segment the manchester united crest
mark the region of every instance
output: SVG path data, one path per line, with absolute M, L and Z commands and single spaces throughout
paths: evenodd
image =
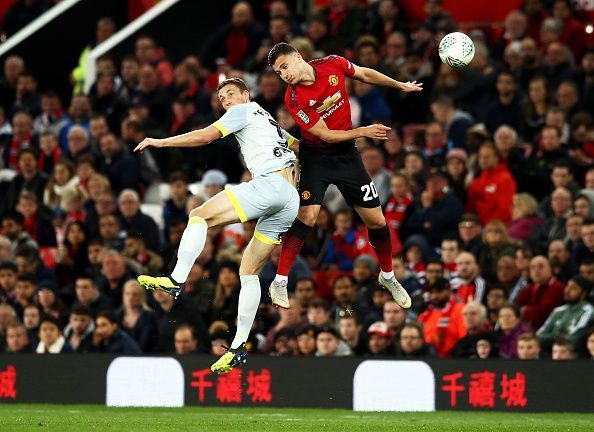
M 335 86 L 338 85 L 339 81 L 339 79 L 337 75 L 331 74 L 333 75 L 329 75 L 328 79 L 331 86 Z
M 308 200 L 311 196 L 311 195 L 310 191 L 306 190 L 301 193 L 301 198 L 304 200 Z

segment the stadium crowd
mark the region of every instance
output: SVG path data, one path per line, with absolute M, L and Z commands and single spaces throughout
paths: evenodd
M 594 358 L 594 165 L 594 48 L 587 46 L 585 21 L 567 0 L 526 0 L 520 9 L 508 12 L 502 27 L 463 28 L 475 42 L 476 54 L 469 68 L 453 69 L 440 62 L 436 49 L 441 36 L 460 28 L 437 0 L 425 0 L 426 21 L 412 24 L 396 0 L 357 1 L 331 0 L 304 19 L 293 14 L 287 3 L 276 0 L 269 3 L 267 23 L 257 21 L 249 3 L 239 1 L 198 56 L 190 55 L 173 65 L 159 41 L 146 34 L 135 39 L 135 52 L 117 59 L 107 55 L 97 61 L 97 80 L 85 95 L 85 68 L 75 69 L 70 77 L 74 91 L 68 106 L 52 89 L 38 89 L 36 74 L 17 55 L 6 58 L 0 83 L 0 351 L 58 353 L 224 353 L 234 332 L 239 288 L 238 261 L 254 230 L 255 221 L 210 230 L 205 250 L 195 263 L 182 296 L 176 300 L 161 292 L 144 292 L 135 279 L 139 273 L 164 274 L 171 270 L 189 211 L 230 184 L 249 179 L 232 135 L 200 149 L 151 149 L 139 154 L 130 151 L 145 137 L 163 137 L 207 126 L 224 112 L 213 90 L 221 78 L 242 77 L 251 86 L 253 99 L 273 115 L 282 127 L 298 138 L 300 131 L 284 107 L 284 85 L 267 64 L 267 53 L 276 42 L 291 42 L 306 60 L 336 53 L 402 81 L 422 81 L 423 93 L 401 93 L 349 81 L 354 126 L 380 122 L 392 127 L 388 141 L 357 140 L 363 161 L 375 183 L 392 233 L 395 274 L 413 298 L 413 307 L 405 312 L 377 282 L 377 261 L 359 221 L 335 189 L 330 188 L 315 227 L 289 275 L 290 310 L 271 307 L 266 291 L 275 274 L 281 248 L 277 248 L 260 275 L 263 299 L 248 345 L 250 353 L 284 356 L 356 356 L 552 359 Z M 97 21 L 97 42 L 104 41 L 117 30 L 111 18 Z

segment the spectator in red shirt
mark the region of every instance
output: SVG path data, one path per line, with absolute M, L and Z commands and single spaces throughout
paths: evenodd
M 430 288 L 430 304 L 427 310 L 419 316 L 419 321 L 424 325 L 425 337 L 425 341 L 434 347 L 439 357 L 449 357 L 455 345 L 466 333 L 466 329 L 463 318 L 462 311 L 464 304 L 457 303 L 451 292 L 451 288 L 449 282 L 443 278 L 438 278 Z
M 136 40 L 135 47 L 135 54 L 141 65 L 144 64 L 150 64 L 155 68 L 159 76 L 159 82 L 161 87 L 167 87 L 171 85 L 173 80 L 173 69 L 172 65 L 167 58 L 163 48 L 158 47 L 155 41 L 151 36 L 143 35 Z
M 452 285 L 456 292 L 456 296 L 461 302 L 465 303 L 473 300 L 482 303 L 486 300 L 486 282 L 479 274 L 479 268 L 475 257 L 472 253 L 466 252 L 461 252 L 456 258 L 456 270 L 458 277 L 452 280 Z
M 568 46 L 572 52 L 575 60 L 579 60 L 580 59 L 585 47 L 587 46 L 585 38 L 586 34 L 584 30 L 584 24 L 574 17 L 574 10 L 569 0 L 555 0 L 553 7 L 553 16 L 563 23 L 563 32 L 560 41 Z
M 255 55 L 262 41 L 266 34 L 264 27 L 254 20 L 252 8 L 250 4 L 246 1 L 240 1 L 234 5 L 231 11 L 231 21 L 224 25 L 220 29 L 207 44 L 204 50 L 202 57 L 203 64 L 207 67 L 213 67 L 217 58 L 224 58 L 228 64 L 235 68 L 242 68 L 245 62 L 250 56 Z
M 53 246 L 54 248 L 57 244 L 56 239 L 56 233 L 50 221 L 46 216 L 39 211 L 40 207 L 38 198 L 31 192 L 27 191 L 22 191 L 18 199 L 17 210 L 24 216 L 24 230 L 30 235 L 32 239 L 36 241 L 40 247 Z
M 491 220 L 496 219 L 502 220 L 506 224 L 510 222 L 513 196 L 516 192 L 516 183 L 505 164 L 500 164 L 500 159 L 496 147 L 491 143 L 485 143 L 480 148 L 478 154 L 478 163 L 482 172 L 471 184 L 468 191 L 468 200 L 465 211 L 477 213 L 483 225 Z
M 351 0 L 330 0 L 328 8 L 322 11 L 327 18 L 330 25 L 330 33 L 334 36 L 345 42 L 348 47 L 353 47 L 356 37 L 362 33 L 365 21 L 365 14 L 363 10 Z
M 12 134 L 9 134 L 0 136 L 0 154 L 4 168 L 18 169 L 18 159 L 19 153 L 22 149 L 36 146 L 36 139 L 34 135 L 32 119 L 28 113 L 24 112 L 19 112 L 13 115 L 12 124 Z
M 521 316 L 522 320 L 530 325 L 534 329 L 540 328 L 554 308 L 564 303 L 564 285 L 552 275 L 552 269 L 550 264 L 546 257 L 542 256 L 536 256 L 531 260 L 529 271 L 532 282 L 521 290 L 515 299 L 515 303 L 521 308 Z
M 463 251 L 461 242 L 458 238 L 453 236 L 449 236 L 444 238 L 441 243 L 441 255 L 446 276 L 450 280 L 452 275 L 456 274 L 456 261 L 457 256 Z
M 399 235 L 399 231 L 403 221 L 407 209 L 412 202 L 413 198 L 411 191 L 411 180 L 409 176 L 404 173 L 396 173 L 391 176 L 390 187 L 391 195 L 387 203 L 384 213 L 385 219 L 390 231 L 392 246 L 392 254 L 401 252 L 402 248 L 402 244 Z
M 525 35 L 539 42 L 540 40 L 540 31 L 543 20 L 549 16 L 546 10 L 545 11 L 543 0 L 525 0 L 523 7 L 527 22 Z

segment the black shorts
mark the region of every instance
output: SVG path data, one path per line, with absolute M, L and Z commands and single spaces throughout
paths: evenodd
M 300 164 L 300 175 L 298 187 L 301 206 L 316 205 L 322 204 L 327 187 L 331 184 L 336 185 L 350 207 L 357 206 L 368 208 L 372 208 L 380 206 L 377 190 L 373 182 L 365 169 L 360 155 L 353 141 L 336 144 L 325 148 L 316 148 L 310 147 L 305 144 L 300 146 L 299 160 Z

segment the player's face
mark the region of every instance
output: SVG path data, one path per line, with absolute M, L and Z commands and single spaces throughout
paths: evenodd
M 289 84 L 297 84 L 299 81 L 301 56 L 297 53 L 291 53 L 279 56 L 273 65 L 272 65 L 275 72 L 280 76 L 282 80 Z
M 218 97 L 224 109 L 227 110 L 232 106 L 249 102 L 249 92 L 245 91 L 241 91 L 236 85 L 230 85 L 225 86 L 218 91 Z

